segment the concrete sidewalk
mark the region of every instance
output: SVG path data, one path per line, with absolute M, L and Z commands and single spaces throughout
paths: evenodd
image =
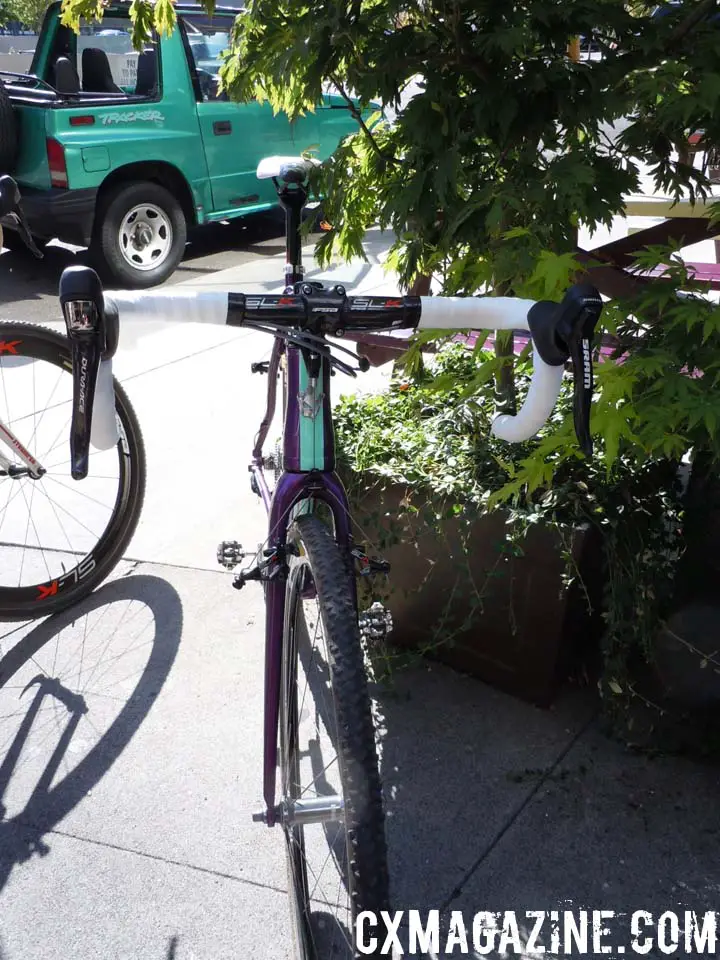
M 250 821 L 260 804 L 262 771 L 263 604 L 256 584 L 237 592 L 214 562 L 217 541 L 234 537 L 252 546 L 264 536 L 264 514 L 248 487 L 247 458 L 264 402 L 265 378 L 248 374 L 250 362 L 267 355 L 270 343 L 259 335 L 217 327 L 159 327 L 124 331 L 116 369 L 136 408 L 148 446 L 149 482 L 143 522 L 115 576 L 80 607 L 58 618 L 31 624 L 6 624 L 0 631 L 0 959 L 12 960 L 285 960 L 291 949 L 282 836 Z M 688 761 L 634 757 L 604 738 L 598 730 L 594 697 L 571 690 L 549 711 L 540 711 L 442 667 L 423 665 L 400 671 L 393 686 L 374 689 L 380 718 L 395 909 L 452 911 L 529 910 L 705 911 L 719 908 L 717 771 Z M 274 256 L 213 277 L 201 284 L 275 290 L 283 258 Z M 386 239 L 370 236 L 368 249 L 376 262 L 335 268 L 332 275 L 367 291 L 393 287 L 380 268 Z M 628 943 L 628 917 L 618 919 L 610 943 Z M 381 385 L 384 371 L 375 371 L 369 387 Z

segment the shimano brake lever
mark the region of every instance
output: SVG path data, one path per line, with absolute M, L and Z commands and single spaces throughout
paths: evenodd
M 74 323 L 77 329 L 71 334 L 73 369 L 73 405 L 70 440 L 71 462 L 71 474 L 74 480 L 84 479 L 88 474 L 90 436 L 95 393 L 102 350 L 96 331 L 98 322 L 97 307 L 90 301 L 72 301 L 64 304 L 65 318 L 69 330 Z M 80 332 L 80 324 L 88 327 Z
M 61 277 L 59 295 L 71 348 L 73 381 L 73 397 L 70 434 L 71 472 L 73 479 L 84 479 L 88 472 L 93 408 L 99 367 L 106 344 L 104 323 L 102 286 L 96 273 L 90 267 L 74 266 L 65 269 Z

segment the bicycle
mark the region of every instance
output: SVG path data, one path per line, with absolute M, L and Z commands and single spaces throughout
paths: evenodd
M 575 375 L 575 433 L 586 456 L 592 453 L 589 423 L 593 384 L 592 338 L 603 304 L 596 289 L 588 286 L 571 287 L 561 304 L 505 298 L 470 298 L 350 296 L 342 285 L 305 281 L 301 258 L 300 229 L 312 163 L 301 158 L 270 157 L 260 163 L 258 177 L 272 178 L 286 216 L 285 292 L 277 295 L 184 291 L 104 291 L 96 274 L 87 267 L 68 267 L 60 280 L 60 294 L 75 377 L 70 442 L 72 478 L 88 478 L 90 443 L 109 451 L 119 440 L 118 387 L 112 376 L 112 356 L 117 346 L 120 316 L 243 325 L 274 337 L 270 359 L 250 368 L 268 376 L 267 408 L 256 438 L 249 468 L 252 488 L 269 511 L 268 536 L 257 552 L 246 553 L 235 540 L 218 546 L 218 562 L 234 572 L 249 555 L 254 559 L 233 577 L 236 588 L 254 580 L 262 583 L 266 599 L 263 809 L 253 819 L 284 830 L 297 955 L 305 960 L 359 954 L 354 943 L 360 914 L 390 909 L 382 788 L 357 606 L 357 577 L 387 573 L 389 566 L 354 543 L 347 495 L 336 472 L 329 385 L 334 368 L 354 376 L 370 364 L 336 340 L 376 331 L 422 327 L 453 329 L 529 329 L 534 342 L 534 370 L 528 395 L 517 416 L 499 415 L 491 427 L 497 436 L 510 441 L 526 439 L 538 431 L 553 410 L 568 359 Z M 281 457 L 267 458 L 262 454 L 277 405 L 277 380 L 282 375 L 283 423 Z M 328 896 L 322 878 L 331 862 L 338 894 Z M 265 474 L 270 468 L 277 474 L 273 490 Z M 304 706 L 308 690 L 315 710 Z M 279 761 L 279 799 L 276 770 Z

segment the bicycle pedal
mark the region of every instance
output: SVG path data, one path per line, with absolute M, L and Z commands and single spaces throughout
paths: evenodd
M 356 563 L 356 568 L 358 573 L 361 577 L 365 577 L 380 574 L 389 574 L 391 567 L 390 563 L 382 558 L 377 556 L 369 556 L 360 548 L 356 548 L 351 551 L 351 554 Z
M 387 639 L 393 630 L 393 619 L 390 610 L 378 601 L 374 601 L 368 609 L 359 614 L 358 621 L 361 637 L 367 642 L 376 644 Z
M 217 559 L 219 564 L 229 569 L 231 569 L 238 565 L 248 554 L 243 549 L 241 544 L 236 541 L 223 541 L 218 545 L 217 552 Z
M 251 362 L 251 373 L 256 373 L 267 374 L 269 371 L 269 361 L 261 361 L 259 362 Z

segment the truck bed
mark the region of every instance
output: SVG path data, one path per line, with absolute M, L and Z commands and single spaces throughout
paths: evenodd
M 146 101 L 145 97 L 122 93 L 106 93 L 102 94 L 81 91 L 72 94 L 59 92 L 47 83 L 34 75 L 4 70 L 0 70 L 0 77 L 12 102 L 21 105 L 44 107 L 51 109 L 78 106 L 100 106 L 121 103 Z

